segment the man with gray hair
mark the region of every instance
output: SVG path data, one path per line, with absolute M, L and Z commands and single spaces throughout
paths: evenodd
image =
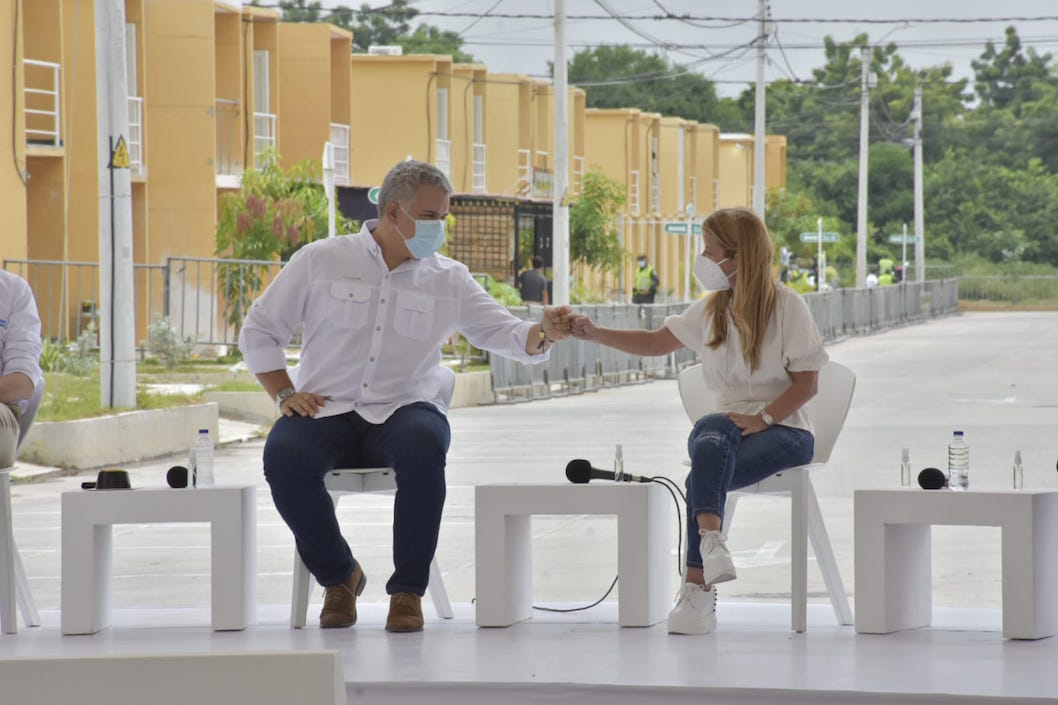
M 397 484 L 393 525 L 393 572 L 385 588 L 391 597 L 386 629 L 392 632 L 419 631 L 424 626 L 421 606 L 438 537 L 446 488 L 444 472 L 451 431 L 446 416 L 454 385 L 454 372 L 440 365 L 442 342 L 459 331 L 475 346 L 530 364 L 548 360 L 550 343 L 569 336 L 569 306 L 545 309 L 540 322 L 522 321 L 493 299 L 470 275 L 466 266 L 436 252 L 443 244 L 452 188 L 446 176 L 431 164 L 410 160 L 396 164 L 384 179 L 378 197 L 378 219 L 366 221 L 359 233 L 315 241 L 297 252 L 251 308 L 241 330 L 239 344 L 248 367 L 278 404 L 280 413 L 264 448 L 264 471 L 278 511 L 292 531 L 300 557 L 325 590 L 321 627 L 347 627 L 357 622 L 356 599 L 367 583 L 364 571 L 342 536 L 323 480 L 327 471 L 339 467 L 393 466 Z M 283 349 L 303 325 L 301 353 L 296 383 L 289 376 Z

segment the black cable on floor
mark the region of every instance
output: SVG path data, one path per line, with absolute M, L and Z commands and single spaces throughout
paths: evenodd
M 652 482 L 659 484 L 669 491 L 676 506 L 676 513 L 678 528 L 677 573 L 682 577 L 683 573 L 681 561 L 682 557 L 682 539 L 683 535 L 682 522 L 683 511 L 680 505 L 680 498 L 686 505 L 686 497 L 677 484 L 669 478 L 664 476 L 649 477 Z M 615 575 L 614 580 L 602 597 L 588 605 L 572 608 L 551 608 L 533 605 L 532 609 L 549 612 L 560 613 L 570 613 L 589 609 L 601 603 L 610 595 L 619 580 L 619 575 Z

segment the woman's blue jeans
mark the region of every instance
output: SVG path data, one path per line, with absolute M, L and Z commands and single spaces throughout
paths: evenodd
M 725 413 L 708 414 L 697 421 L 688 440 L 688 451 L 691 461 L 691 470 L 686 479 L 688 536 L 687 566 L 702 568 L 696 515 L 703 513 L 713 513 L 722 518 L 728 492 L 752 485 L 782 470 L 803 465 L 811 461 L 814 451 L 814 436 L 808 431 L 775 424 L 760 432 L 744 436 L 736 425 Z
M 445 477 L 446 455 L 451 440 L 448 419 L 429 403 L 416 403 L 400 408 L 381 425 L 368 422 L 355 412 L 321 418 L 283 415 L 276 421 L 264 447 L 264 470 L 276 508 L 294 535 L 297 550 L 308 569 L 324 587 L 338 584 L 349 578 L 357 564 L 341 532 L 331 499 L 324 485 L 325 473 L 336 468 L 393 466 L 397 485 L 393 517 L 393 573 L 386 586 L 387 593 L 410 592 L 423 596 L 428 585 L 429 568 L 435 552 L 446 491 Z

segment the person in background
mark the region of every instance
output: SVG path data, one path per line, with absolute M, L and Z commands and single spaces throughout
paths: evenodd
M 29 284 L 21 277 L 5 270 L 0 270 L 0 468 L 9 468 L 14 464 L 20 432 L 20 418 L 42 377 L 39 360 L 42 349 L 41 324 L 35 299 Z
M 453 371 L 440 365 L 442 342 L 458 331 L 474 346 L 530 364 L 547 361 L 551 342 L 568 337 L 570 307 L 545 308 L 540 321 L 521 321 L 489 295 L 461 263 L 436 253 L 445 241 L 445 222 L 453 189 L 447 177 L 434 165 L 408 159 L 391 168 L 380 188 L 377 219 L 365 221 L 359 233 L 315 241 L 299 250 L 251 307 L 240 332 L 239 345 L 247 365 L 277 404 L 280 415 L 268 436 L 263 453 L 264 473 L 277 509 L 293 533 L 297 550 L 309 570 L 325 588 L 321 628 L 348 627 L 357 621 L 356 600 L 366 584 L 365 571 L 342 536 L 323 477 L 335 467 L 393 466 L 397 485 L 393 517 L 393 572 L 385 588 L 391 599 L 386 627 L 389 632 L 420 631 L 423 627 L 422 603 L 437 542 L 446 492 L 445 467 L 451 432 L 446 413 L 455 382 Z M 296 388 L 288 372 L 284 348 L 303 327 Z
M 642 304 L 653 304 L 659 284 L 659 278 L 655 270 L 648 262 L 647 254 L 640 254 L 637 260 L 637 270 L 633 290 L 633 303 Z
M 522 272 L 520 276 L 520 291 L 522 300 L 526 303 L 541 303 L 546 306 L 549 302 L 548 283 L 546 276 L 541 271 L 545 265 L 541 256 L 533 256 L 531 261 L 532 267 Z
M 688 548 L 685 579 L 667 620 L 670 634 L 702 634 L 715 630 L 715 584 L 735 579 L 735 567 L 721 531 L 727 492 L 756 483 L 784 469 L 805 464 L 813 458 L 814 436 L 805 405 L 816 393 L 818 372 L 829 359 L 809 309 L 801 295 L 774 279 L 772 240 L 762 220 L 748 208 L 716 210 L 703 224 L 704 251 L 695 258 L 694 275 L 703 289 L 713 293 L 692 303 L 682 314 L 666 317 L 663 327 L 654 330 L 602 328 L 583 315 L 574 315 L 570 323 L 574 337 L 644 356 L 666 355 L 685 346 L 700 353 L 706 384 L 718 400 L 717 410 L 697 420 L 687 442 L 692 467 L 687 478 Z
M 877 266 L 872 265 L 866 277 L 865 283 L 868 289 L 878 286 L 879 282 L 879 278 L 877 272 Z

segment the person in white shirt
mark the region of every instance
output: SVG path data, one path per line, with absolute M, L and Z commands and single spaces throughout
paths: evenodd
M 703 224 L 704 251 L 695 258 L 694 273 L 702 288 L 713 293 L 693 303 L 683 314 L 667 317 L 659 330 L 623 330 L 598 327 L 587 316 L 574 316 L 571 322 L 574 337 L 601 343 L 630 353 L 648 356 L 666 355 L 685 346 L 699 353 L 707 386 L 718 395 L 719 409 L 697 421 L 687 442 L 692 466 L 687 478 L 688 548 L 686 577 L 668 620 L 669 633 L 702 634 L 716 629 L 714 584 L 735 579 L 735 569 L 721 530 L 727 491 L 751 485 L 777 472 L 809 462 L 814 454 L 814 436 L 805 405 L 816 393 L 818 372 L 828 359 L 808 306 L 799 294 L 776 281 L 772 273 L 773 245 L 764 223 L 748 208 L 716 210 Z
M 43 377 L 39 361 L 42 348 L 41 324 L 34 296 L 29 284 L 21 277 L 5 270 L 0 270 L 0 468 L 9 468 L 14 463 L 20 431 L 19 421 L 28 401 Z
M 359 233 L 312 242 L 294 254 L 265 292 L 252 304 L 240 332 L 239 345 L 246 363 L 283 412 L 268 436 L 264 451 L 264 470 L 277 509 L 294 534 L 297 549 L 307 568 L 325 588 L 321 627 L 348 627 L 356 622 L 356 599 L 366 583 L 364 572 L 341 534 L 323 479 L 328 470 L 338 467 L 393 466 L 397 483 L 393 533 L 393 572 L 385 588 L 391 597 L 387 631 L 419 631 L 423 626 L 420 598 L 425 592 L 437 540 L 445 494 L 445 459 L 451 435 L 446 415 L 455 380 L 453 371 L 441 366 L 442 342 L 459 331 L 475 346 L 530 364 L 547 361 L 551 342 L 569 336 L 569 306 L 545 309 L 541 322 L 521 321 L 491 297 L 460 263 L 440 254 L 452 187 L 446 176 L 433 165 L 410 160 L 398 163 L 384 179 L 378 196 L 379 219 L 366 221 Z M 283 348 L 303 325 L 296 387 L 289 375 Z

